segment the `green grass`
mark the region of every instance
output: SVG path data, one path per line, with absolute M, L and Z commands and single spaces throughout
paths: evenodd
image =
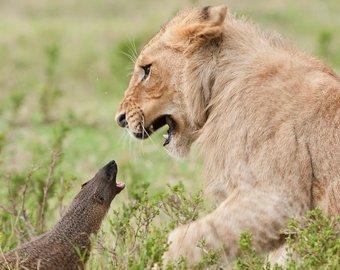
M 2 186 L 0 190 L 0 205 L 11 212 L 14 207 L 20 210 L 21 194 L 31 168 L 40 167 L 32 175 L 26 194 L 27 219 L 32 222 L 33 232 L 27 230 L 27 224 L 0 207 L 0 248 L 7 250 L 28 239 L 30 234 L 39 233 L 39 213 L 42 199 L 42 189 L 45 185 L 51 154 L 58 144 L 63 149 L 53 176 L 53 183 L 49 192 L 46 212 L 47 230 L 54 224 L 63 208 L 79 190 L 81 184 L 90 178 L 108 160 L 115 159 L 119 165 L 119 179 L 127 184 L 126 190 L 115 199 L 112 209 L 103 225 L 103 231 L 99 237 L 106 247 L 110 247 L 120 226 L 130 226 L 135 229 L 136 220 L 128 218 L 117 223 L 117 215 L 135 215 L 149 207 L 151 212 L 158 209 L 161 197 L 174 193 L 191 199 L 179 201 L 178 211 L 186 217 L 186 211 L 192 202 L 196 202 L 194 194 L 203 188 L 201 161 L 195 157 L 195 151 L 186 161 L 177 161 L 170 158 L 161 146 L 161 132 L 144 142 L 134 140 L 114 123 L 114 113 L 128 83 L 133 64 L 126 55 L 139 48 L 159 29 L 160 25 L 169 19 L 181 8 L 216 3 L 221 1 L 140 1 L 136 0 L 66 1 L 6 1 L 1 4 L 0 15 L 0 176 Z M 268 1 L 230 0 L 229 7 L 240 14 L 245 15 L 265 29 L 273 29 L 279 31 L 301 49 L 320 57 L 339 73 L 340 69 L 340 37 L 337 32 L 340 27 L 340 3 L 336 0 Z M 125 240 L 129 243 L 120 243 L 120 255 L 125 254 L 119 264 L 131 265 L 130 269 L 141 269 L 152 262 L 159 262 L 159 254 L 152 247 L 153 243 L 162 250 L 167 231 L 177 223 L 180 217 L 166 215 L 166 211 L 160 211 L 152 221 L 146 238 L 137 237 L 138 247 L 131 262 L 127 261 L 127 247 L 131 248 L 133 237 L 129 234 Z M 112 262 L 109 252 L 96 247 L 90 262 L 93 269 L 102 268 L 106 260 Z M 169 189 L 167 185 L 173 186 L 182 181 L 187 191 Z M 144 258 L 140 266 L 131 267 L 139 258 Z M 139 249 L 142 244 L 150 247 L 145 250 Z M 159 232 L 160 225 L 167 229 Z M 141 199 L 148 198 L 150 205 Z M 203 205 L 200 214 L 204 212 Z

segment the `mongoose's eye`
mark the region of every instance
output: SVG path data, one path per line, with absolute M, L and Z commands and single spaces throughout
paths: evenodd
M 95 198 L 96 202 L 100 204 L 104 204 L 104 198 L 102 196 L 96 195 L 95 194 Z
M 149 65 L 142 66 L 142 67 L 144 71 L 144 75 L 142 80 L 144 80 L 149 76 L 152 64 L 147 64 Z

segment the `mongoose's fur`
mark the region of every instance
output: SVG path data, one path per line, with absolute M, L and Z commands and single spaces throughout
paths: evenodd
M 125 186 L 123 183 L 116 183 L 117 167 L 115 161 L 112 161 L 98 171 L 94 178 L 82 185 L 82 189 L 75 198 L 64 215 L 52 230 L 40 236 L 34 240 L 24 244 L 14 250 L 7 253 L 0 257 L 0 269 L 34 269 L 45 270 L 62 269 L 67 270 L 78 269 L 82 269 L 89 256 L 91 246 L 90 239 L 90 235 L 95 233 L 99 230 L 101 223 L 107 212 L 113 199 Z

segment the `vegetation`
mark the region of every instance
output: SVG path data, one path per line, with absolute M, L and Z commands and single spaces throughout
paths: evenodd
M 286 248 L 287 254 L 285 262 L 287 270 L 322 269 L 338 269 L 340 262 L 340 235 L 339 228 L 340 216 L 336 217 L 330 218 L 322 214 L 321 209 L 314 209 L 307 214 L 304 220 L 299 222 L 294 219 L 290 220 L 286 231 L 288 247 Z M 240 236 L 240 246 L 242 251 L 242 255 L 237 261 L 237 269 L 274 269 L 279 270 L 284 268 L 277 265 L 270 265 L 264 258 L 259 256 L 252 248 L 252 238 L 250 234 L 246 232 Z
M 133 60 L 144 43 L 158 30 L 159 26 L 183 7 L 211 4 L 215 1 L 169 1 L 107 0 L 93 1 L 87 0 L 49 1 L 5 1 L 1 4 L 0 15 L 0 179 L 0 254 L 7 251 L 49 229 L 63 212 L 65 207 L 79 190 L 81 184 L 90 178 L 107 161 L 115 159 L 119 166 L 119 179 L 127 184 L 127 188 L 113 201 L 111 210 L 102 227 L 101 233 L 93 239 L 94 247 L 88 264 L 90 269 L 149 269 L 154 265 L 163 266 L 162 254 L 167 247 L 166 238 L 169 231 L 179 224 L 186 224 L 209 211 L 209 203 L 202 197 L 203 181 L 200 161 L 195 156 L 195 151 L 185 162 L 172 160 L 161 147 L 161 131 L 154 135 L 150 140 L 138 142 L 131 138 L 114 123 L 115 110 L 128 82 Z M 335 70 L 340 72 L 340 36 L 336 34 L 340 26 L 340 4 L 335 0 L 272 1 L 230 0 L 230 8 L 249 17 L 266 29 L 275 29 L 293 41 L 300 49 L 308 51 L 323 59 Z M 339 218 L 329 219 L 316 210 L 307 215 L 304 227 L 297 221 L 290 222 L 287 231 L 290 254 L 287 259 L 288 269 L 337 269 L 339 263 Z M 244 233 L 240 240 L 242 255 L 234 265 L 221 265 L 222 251 L 209 251 L 203 241 L 197 244 L 205 254 L 197 269 L 217 269 L 224 267 L 242 269 L 261 269 L 267 260 L 259 255 L 251 248 L 251 235 Z M 183 258 L 174 265 L 167 265 L 165 269 L 186 269 L 186 264 Z

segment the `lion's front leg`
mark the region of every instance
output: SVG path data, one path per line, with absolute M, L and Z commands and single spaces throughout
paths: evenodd
M 235 192 L 214 211 L 208 215 L 190 224 L 178 228 L 169 235 L 169 249 L 164 256 L 165 260 L 175 260 L 182 256 L 186 258 L 189 264 L 194 264 L 200 261 L 202 257 L 202 250 L 197 247 L 197 241 L 204 239 L 208 249 L 215 250 L 221 248 L 226 259 L 232 260 L 240 255 L 239 242 L 240 234 L 245 231 L 249 231 L 253 236 L 253 246 L 259 252 L 266 252 L 279 247 L 283 242 L 282 230 L 285 226 L 287 221 L 290 217 L 303 215 L 307 209 L 301 202 L 286 197 L 282 197 L 277 195 L 251 191 L 247 192 Z
M 209 248 L 214 248 L 216 249 L 220 247 L 219 242 L 217 239 L 217 235 L 214 234 L 214 230 L 211 228 L 209 223 L 205 219 L 201 219 L 194 222 L 177 228 L 171 232 L 168 238 L 170 245 L 168 251 L 164 255 L 165 261 L 171 260 L 175 260 L 182 256 L 187 259 L 190 264 L 199 262 L 202 257 L 202 250 L 197 245 L 200 240 L 203 239 L 207 241 L 207 238 L 209 238 Z M 214 247 L 211 247 L 212 243 Z

